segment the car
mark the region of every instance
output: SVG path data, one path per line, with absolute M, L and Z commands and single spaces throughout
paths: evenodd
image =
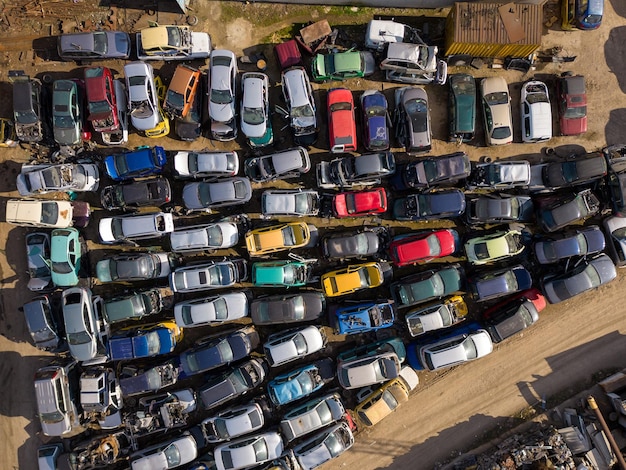
M 136 252 L 134 253 L 120 253 L 109 256 L 97 262 L 96 269 L 96 274 L 98 281 L 102 283 L 113 282 L 122 282 L 158 279 L 168 277 L 174 264 L 174 260 L 171 254 L 163 252 Z
M 600 209 L 600 202 L 597 196 L 589 189 L 586 189 L 573 194 L 555 199 L 548 199 L 546 203 L 540 207 L 538 214 L 539 223 L 542 230 L 546 232 L 553 232 L 576 222 L 581 221 L 598 213 Z
M 568 159 L 567 161 L 547 163 L 542 166 L 542 181 L 545 187 L 552 189 L 557 189 L 589 183 L 600 179 L 607 175 L 607 163 L 601 152 L 596 152 L 579 157 Z
M 556 304 L 588 291 L 594 289 L 611 281 L 617 276 L 615 265 L 608 255 L 602 253 L 583 261 L 563 273 L 555 275 L 548 274 L 542 278 L 541 283 L 542 290 L 547 300 L 552 304 Z
M 465 242 L 464 247 L 468 262 L 473 265 L 483 265 L 498 262 L 521 254 L 525 248 L 523 241 L 522 234 L 519 230 L 507 230 L 494 232 L 470 238 Z
M 484 161 L 473 166 L 470 176 L 466 182 L 466 187 L 471 190 L 482 188 L 496 190 L 508 189 L 522 187 L 527 187 L 531 181 L 531 167 L 529 162 L 525 160 L 519 160 L 517 161 L 498 161 L 492 162 L 488 161 Z
M 112 367 L 98 366 L 85 368 L 79 377 L 80 403 L 83 412 L 83 416 L 87 421 L 86 425 L 91 425 L 96 423 L 104 430 L 112 430 L 123 425 L 122 418 L 123 397 L 115 372 Z M 122 439 L 120 442 L 127 442 Z
M 607 161 L 607 185 L 608 189 L 607 194 L 614 215 L 620 217 L 626 216 L 626 145 L 622 144 L 616 144 L 604 148 L 602 151 Z
M 247 404 L 231 407 L 212 416 L 203 420 L 200 425 L 205 443 L 209 444 L 220 443 L 226 441 L 230 441 L 235 438 L 260 430 L 265 424 L 265 417 L 259 400 Z
M 130 466 L 131 470 L 157 469 L 157 468 L 166 470 L 179 467 L 193 461 L 198 455 L 198 446 L 196 440 L 188 431 L 176 437 L 164 442 L 147 447 L 132 453 L 130 456 Z
M 281 433 L 286 440 L 290 442 L 336 422 L 346 416 L 346 410 L 339 394 L 335 392 L 308 401 L 291 409 L 283 415 L 279 425 Z
M 246 247 L 250 256 L 260 256 L 280 251 L 290 250 L 294 248 L 299 248 L 307 246 L 311 241 L 311 233 L 316 231 L 315 227 L 304 222 L 292 222 L 285 224 L 277 225 L 251 230 L 245 234 Z
M 376 384 L 384 381 L 391 380 L 399 376 L 401 366 L 397 355 L 392 352 L 387 352 L 376 355 L 361 357 L 349 360 L 339 362 L 337 368 L 337 374 L 339 382 L 342 388 L 347 389 L 351 389 L 364 387 Z
M 462 290 L 464 282 L 464 271 L 459 264 L 452 264 L 440 269 L 432 269 L 425 271 L 406 277 L 401 280 L 391 284 L 390 288 L 395 304 L 398 308 L 402 308 L 411 306 L 450 295 Z
M 513 140 L 512 116 L 511 111 L 511 101 L 506 80 L 500 76 L 483 78 L 480 83 L 480 87 L 484 122 L 485 128 L 485 138 L 487 146 L 510 144 Z
M 261 213 L 264 218 L 287 216 L 301 217 L 306 216 L 314 216 L 318 215 L 320 208 L 320 196 L 318 192 L 314 190 L 292 189 L 275 189 L 273 190 L 265 190 L 261 195 Z
M 267 155 L 246 159 L 244 166 L 245 173 L 253 182 L 266 182 L 278 179 L 283 179 L 301 177 L 310 170 L 311 166 L 309 154 L 307 150 L 302 146 L 283 150 Z
M 406 358 L 406 349 L 402 339 L 399 337 L 391 336 L 384 339 L 372 342 L 368 342 L 342 352 L 337 355 L 338 363 L 350 361 L 366 357 L 371 357 L 390 352 L 396 355 L 400 363 L 403 363 Z
M 343 80 L 351 78 L 361 78 L 369 76 L 373 74 L 376 68 L 374 56 L 370 51 L 359 51 L 349 50 L 341 52 L 331 52 L 327 54 L 318 53 L 313 57 L 311 65 L 312 76 L 314 81 L 322 82 L 332 80 Z
M 174 171 L 174 177 L 184 179 L 214 178 L 221 177 L 231 177 L 236 176 L 239 170 L 239 157 L 236 151 L 231 151 L 199 152 L 182 150 L 176 152 L 173 159 Z
M 533 250 L 538 262 L 543 265 L 547 264 L 556 263 L 577 256 L 585 256 L 603 251 L 605 247 L 605 237 L 599 226 L 593 226 L 585 227 L 571 232 L 549 237 L 543 237 L 533 244 Z
M 145 214 L 147 213 L 133 214 L 101 218 L 99 225 L 99 231 L 101 242 L 107 244 L 162 237 L 163 236 L 174 231 L 173 218 L 172 213 L 158 212 Z
M 152 288 L 146 290 L 120 295 L 105 299 L 103 313 L 108 324 L 130 320 L 137 320 L 149 315 L 155 315 L 161 312 L 163 308 L 163 296 L 158 288 Z
M 177 268 L 169 275 L 170 288 L 176 293 L 183 292 L 190 292 L 221 288 L 230 287 L 247 279 L 247 262 L 241 258 L 226 258 L 222 261 L 211 261 L 205 262 L 195 265 L 189 265 Z
M 333 297 L 345 295 L 364 289 L 373 288 L 383 285 L 391 276 L 392 267 L 386 262 L 367 262 L 360 264 L 350 265 L 344 268 L 338 270 L 325 273 L 321 278 L 322 289 L 327 297 Z
M 170 320 L 152 324 L 126 327 L 119 330 L 108 338 L 107 346 L 110 359 L 114 361 L 127 360 L 152 357 L 173 352 L 177 344 L 179 344 L 183 336 L 183 330 L 174 322 Z
M 570 72 L 563 72 L 557 80 L 558 110 L 561 136 L 578 135 L 587 132 L 587 99 L 584 75 L 574 75 Z
M 83 116 L 82 97 L 79 93 L 79 86 L 78 81 L 70 80 L 56 80 L 53 82 L 52 105 L 52 116 L 54 140 L 60 145 L 69 146 L 80 144 L 82 139 L 83 123 Z
M 143 131 L 145 137 L 152 138 L 159 138 L 168 135 L 170 131 L 170 119 L 163 109 L 163 104 L 167 94 L 167 88 L 163 83 L 162 78 L 158 75 L 154 77 L 154 84 L 156 92 L 156 116 L 157 122 L 154 127 Z
M 271 122 L 269 98 L 269 78 L 266 74 L 257 72 L 247 72 L 242 75 L 242 93 L 240 126 L 243 133 L 246 136 L 248 144 L 251 148 L 259 148 L 268 146 L 272 144 L 274 140 L 273 130 Z
M 409 311 L 405 315 L 405 319 L 410 335 L 414 337 L 422 335 L 453 326 L 464 320 L 468 312 L 468 307 L 462 296 L 456 295 L 430 305 Z
M 129 151 L 106 156 L 104 162 L 107 174 L 115 181 L 119 181 L 155 175 L 160 173 L 167 161 L 167 157 L 164 148 L 159 146 L 152 147 L 154 148 L 146 147 L 139 148 L 133 151 Z
M 81 431 L 80 418 L 77 405 L 76 388 L 70 384 L 76 379 L 76 362 L 66 360 L 60 363 L 39 368 L 35 373 L 34 380 L 34 385 L 37 407 L 37 414 L 40 420 L 42 431 L 44 435 L 52 437 L 65 437 L 76 431 Z
M 79 281 L 78 275 L 81 268 L 82 248 L 79 231 L 75 228 L 69 226 L 68 228 L 54 229 L 51 234 L 51 240 L 50 259 L 52 283 L 57 287 L 69 287 L 77 285 Z
M 244 177 L 234 177 L 232 178 L 224 178 L 214 182 L 204 181 L 194 182 L 185 184 L 183 188 L 183 201 L 185 208 L 191 211 L 211 211 L 212 209 L 247 203 L 252 197 L 252 190 L 250 180 Z
M 516 265 L 503 269 L 480 273 L 473 278 L 468 280 L 469 286 L 475 301 L 480 302 L 491 300 L 526 290 L 531 288 L 533 280 L 530 272 L 523 265 Z
M 388 112 L 388 103 L 384 94 L 376 90 L 365 90 L 360 97 L 360 111 L 361 121 L 363 125 L 363 141 L 365 149 L 371 152 L 379 152 L 388 150 L 390 146 L 389 126 L 390 120 Z
M 206 113 L 204 112 L 203 103 L 203 99 L 206 93 L 205 91 L 206 81 L 202 76 L 204 72 L 200 71 L 201 77 L 200 75 L 198 87 L 191 103 L 189 111 L 184 118 L 176 118 L 174 121 L 175 134 L 183 141 L 193 141 L 197 139 L 201 136 Z
M 28 233 L 25 238 L 26 252 L 28 267 L 29 281 L 27 286 L 30 291 L 41 291 L 47 289 L 52 282 L 50 260 L 50 234 L 43 232 Z
M 482 315 L 484 320 L 485 328 L 489 333 L 494 343 L 500 342 L 518 333 L 531 326 L 538 321 L 540 312 L 545 308 L 546 304 L 545 297 L 536 289 L 529 289 L 503 301 L 484 311 Z
M 161 25 L 155 24 L 140 30 L 136 35 L 137 56 L 139 60 L 162 60 L 166 61 L 177 60 L 184 60 L 203 59 L 208 58 L 212 48 L 211 40 L 209 34 L 204 32 L 193 32 L 189 26 L 179 25 Z
M 341 334 L 357 334 L 371 331 L 375 331 L 393 326 L 395 319 L 395 314 L 393 301 L 385 300 L 383 301 L 370 301 L 351 303 L 336 307 L 330 315 L 330 319 L 331 323 L 334 327 L 336 333 Z
M 566 31 L 578 29 L 587 30 L 600 28 L 604 11 L 604 0 L 568 0 L 561 3 L 561 28 Z
M 268 369 L 267 363 L 263 359 L 257 358 L 253 358 L 221 374 L 210 379 L 204 386 L 199 389 L 198 394 L 203 404 L 204 410 L 209 410 L 219 406 L 244 395 L 258 387 L 265 379 Z
M 395 265 L 399 267 L 430 262 L 434 259 L 453 255 L 459 248 L 460 237 L 457 231 L 453 229 L 443 229 L 439 230 L 426 231 L 397 236 L 392 239 L 389 247 L 389 251 L 391 258 Z
M 419 383 L 419 379 L 415 371 L 409 366 L 404 366 L 401 370 L 398 378 L 389 381 L 376 389 L 365 389 L 366 393 L 364 397 L 362 393 L 358 396 L 359 402 L 354 409 L 354 413 L 359 424 L 368 427 L 376 424 L 396 410 L 400 405 L 408 400 L 410 392 L 416 388 Z
M 107 186 L 102 190 L 100 197 L 103 208 L 110 211 L 116 210 L 133 211 L 141 207 L 159 207 L 171 202 L 172 192 L 168 178 L 158 177 L 134 181 L 129 181 L 122 184 Z
M 42 108 L 42 87 L 41 82 L 37 79 L 32 79 L 23 73 L 18 76 L 13 78 L 13 117 L 14 126 L 17 138 L 22 142 L 33 143 L 39 142 L 43 139 Z
M 460 73 L 448 75 L 449 90 L 448 96 L 449 129 L 448 136 L 448 140 L 455 142 L 469 142 L 473 140 L 475 135 L 476 111 L 476 86 L 474 76 L 467 74 Z
M 306 285 L 309 281 L 311 276 L 311 266 L 305 262 L 295 261 L 269 261 L 267 262 L 255 262 L 252 266 L 252 284 L 256 287 L 298 287 Z
M 237 138 L 236 107 L 236 98 L 237 86 L 236 82 L 237 72 L 237 60 L 235 55 L 232 51 L 220 49 L 211 51 L 210 60 L 210 70 L 208 75 L 208 111 L 211 122 L 211 135 L 213 139 L 220 141 L 229 141 Z
M 475 323 L 464 328 L 436 341 L 424 344 L 412 343 L 408 346 L 408 362 L 414 369 L 435 371 L 464 363 L 484 357 L 493 351 L 493 343 L 489 334 L 486 330 L 477 328 Z
M 129 127 L 128 122 L 128 98 L 124 79 L 115 79 L 113 82 L 117 113 L 117 119 L 119 123 L 119 126 L 116 130 L 100 132 L 103 144 L 108 145 L 125 145 L 128 141 L 128 131 Z
M 473 225 L 499 223 L 524 222 L 529 222 L 533 220 L 534 216 L 534 205 L 531 196 L 499 193 L 491 193 L 493 194 L 469 195 L 466 196 L 466 202 L 465 219 L 468 224 Z
M 60 467 L 58 462 L 64 452 L 63 443 L 54 443 L 52 444 L 42 445 L 37 450 L 37 461 L 39 470 L 56 470 Z
M 385 80 L 413 84 L 426 84 L 435 83 L 441 85 L 445 83 L 447 76 L 447 63 L 443 60 L 437 60 L 438 46 L 427 46 L 422 40 L 417 37 L 414 41 L 409 43 L 399 42 L 392 42 L 388 46 L 385 54 L 380 62 L 380 69 L 385 71 Z
M 293 66 L 281 72 L 281 86 L 283 98 L 288 108 L 285 113 L 289 120 L 289 124 L 293 133 L 294 143 L 298 145 L 308 146 L 313 144 L 317 140 L 318 130 L 318 126 L 316 114 L 316 107 L 312 89 L 306 72 L 304 68 L 300 66 Z
M 356 121 L 354 107 L 354 102 L 351 90 L 344 88 L 333 88 L 328 91 L 327 98 L 328 128 L 330 147 L 331 153 L 355 152 L 357 148 Z
M 80 201 L 52 200 L 33 199 L 10 199 L 6 203 L 5 221 L 15 225 L 48 228 L 64 228 L 74 225 L 78 227 L 84 227 L 88 224 L 90 211 L 90 207 L 88 203 Z
M 332 358 L 325 358 L 310 364 L 290 371 L 277 376 L 267 384 L 267 392 L 272 403 L 277 407 L 283 406 L 308 396 L 321 389 L 335 377 L 334 364 Z
M 320 351 L 325 348 L 327 340 L 323 327 L 312 325 L 285 330 L 268 336 L 266 341 L 263 345 L 265 356 L 269 363 L 270 367 L 277 367 Z
M 381 226 L 377 227 L 366 227 L 352 231 L 333 231 L 323 237 L 320 243 L 324 257 L 330 260 L 358 259 L 368 257 L 383 257 L 383 252 L 386 248 L 389 240 L 389 231 L 384 227 Z
M 380 152 L 382 153 L 367 154 L 359 156 L 355 156 L 349 155 L 337 158 L 329 162 L 321 162 L 316 165 L 316 172 L 318 187 L 323 188 L 352 188 L 358 186 L 363 186 L 376 185 L 381 183 L 382 178 L 394 175 L 396 168 L 395 159 L 393 153 L 389 152 Z
M 458 189 L 448 189 L 446 190 L 433 190 L 426 192 L 413 194 L 395 199 L 393 207 L 393 218 L 396 220 L 428 220 L 459 217 L 464 213 L 466 205 L 465 197 L 462 191 Z
M 249 295 L 244 291 L 233 291 L 220 294 L 176 303 L 174 306 L 174 317 L 177 324 L 183 328 L 218 325 L 227 322 L 248 316 L 249 310 Z
M 84 80 L 86 92 L 88 113 L 88 119 L 96 132 L 108 132 L 117 130 L 120 127 L 114 81 L 112 71 L 107 67 L 100 66 L 98 67 L 89 67 L 84 69 Z
M 626 264 L 626 218 L 622 217 L 613 216 L 603 219 L 603 225 L 606 236 L 608 251 L 615 264 L 619 267 L 624 267 Z
M 394 126 L 396 130 L 396 138 L 401 147 L 403 147 L 408 154 L 412 155 L 430 152 L 432 145 L 430 115 L 428 97 L 424 87 L 404 87 L 396 88 L 394 92 L 395 105 L 396 105 L 394 116 Z
M 537 80 L 530 80 L 522 85 L 520 102 L 522 133 L 522 141 L 526 143 L 543 142 L 552 139 L 552 113 L 548 89 L 545 83 Z
M 239 224 L 229 221 L 220 221 L 218 222 L 196 226 L 186 227 L 182 229 L 176 230 L 170 233 L 170 244 L 172 251 L 177 252 L 212 251 L 214 250 L 230 248 L 236 245 L 239 241 Z
M 234 440 L 217 446 L 213 452 L 217 470 L 236 470 L 248 468 L 259 465 L 278 458 L 283 454 L 284 446 L 281 435 L 276 432 L 273 431 Z
M 49 296 L 45 295 L 41 295 L 32 299 L 21 306 L 30 336 L 35 346 L 39 349 L 47 351 L 57 351 L 61 345 L 61 340 L 59 337 L 57 323 Z
M 426 189 L 432 186 L 449 185 L 455 184 L 469 176 L 471 172 L 471 167 L 469 157 L 465 152 L 456 152 L 456 153 L 433 157 L 423 157 L 416 161 L 413 161 L 399 167 L 392 179 L 392 186 L 396 189 L 400 190 L 415 189 Z
M 194 375 L 221 367 L 245 358 L 259 345 L 260 341 L 259 335 L 253 326 L 251 325 L 228 333 L 223 332 L 216 336 L 216 335 L 201 338 L 194 343 L 194 346 L 180 354 L 180 361 L 183 372 L 188 376 Z
M 177 65 L 166 93 L 163 104 L 163 111 L 172 119 L 186 117 L 192 106 L 196 94 L 198 90 L 201 77 L 201 72 L 194 68 L 185 64 Z
M 145 131 L 153 129 L 158 125 L 160 120 L 159 113 L 159 105 L 153 68 L 151 65 L 140 61 L 128 63 L 124 65 L 124 70 L 126 86 L 129 96 L 128 106 L 132 125 L 139 131 Z
M 152 392 L 156 392 L 164 388 L 176 384 L 178 380 L 180 370 L 178 360 L 172 359 L 154 366 L 146 367 L 138 367 L 126 362 L 119 374 L 119 384 L 124 398 L 131 396 Z
M 387 194 L 385 188 L 379 187 L 367 190 L 359 191 L 340 192 L 334 195 L 332 199 L 332 206 L 334 215 L 338 218 L 354 217 L 380 214 L 387 211 Z
M 129 34 L 122 31 L 90 31 L 92 32 L 69 33 L 59 35 L 57 42 L 57 52 L 61 60 L 82 62 L 83 61 L 110 59 L 127 59 L 130 57 L 131 47 Z
M 419 35 L 420 31 L 408 25 L 391 20 L 375 19 L 371 19 L 367 26 L 365 36 L 365 47 L 373 50 L 377 52 L 382 52 L 386 46 L 394 42 L 417 43 L 421 43 L 422 41 Z
M 316 320 L 324 314 L 326 305 L 325 296 L 320 292 L 310 291 L 300 292 L 301 293 L 272 295 L 265 297 L 255 298 L 250 304 L 250 314 L 253 324 L 260 326 L 276 324 L 289 324 Z
M 309 470 L 317 467 L 337 457 L 347 450 L 351 448 L 354 443 L 354 438 L 350 426 L 344 421 L 325 429 L 321 431 L 294 447 L 293 452 L 298 463 L 303 470 Z
M 71 356 L 78 361 L 85 362 L 99 360 L 103 362 L 107 360 L 102 343 L 102 332 L 105 328 L 101 314 L 102 310 L 102 299 L 97 296 L 93 296 L 90 288 L 72 287 L 62 292 L 62 308 L 66 337 Z
M 23 164 L 16 181 L 18 192 L 23 196 L 28 196 L 44 194 L 52 192 L 78 192 L 95 191 L 98 189 L 100 177 L 97 165 L 89 163 L 65 163 L 57 165 L 49 164 Z

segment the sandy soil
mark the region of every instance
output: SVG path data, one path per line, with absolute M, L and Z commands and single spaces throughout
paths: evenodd
M 489 357 L 453 370 L 421 377 L 422 385 L 407 404 L 372 430 L 360 433 L 353 450 L 329 464 L 326 468 L 358 468 L 362 470 L 381 468 L 426 469 L 491 436 L 515 421 L 512 416 L 527 405 L 535 405 L 544 397 L 560 396 L 588 381 L 599 371 L 626 366 L 626 318 L 622 304 L 626 299 L 623 274 L 611 284 L 558 306 L 549 306 L 536 326 L 525 333 L 500 345 Z M 0 467 L 4 469 L 34 469 L 36 448 L 47 439 L 41 434 L 35 408 L 32 378 L 35 370 L 50 361 L 50 355 L 40 352 L 29 344 L 27 330 L 18 307 L 33 296 L 27 291 L 23 249 L 24 230 L 0 223 L 0 390 Z M 571 64 L 549 64 L 538 68 L 536 74 L 558 73 L 567 69 L 587 76 L 589 110 L 589 132 L 580 138 L 555 138 L 550 145 L 580 144 L 590 150 L 621 142 L 626 119 L 626 60 L 622 47 L 626 39 L 626 8 L 617 0 L 607 0 L 605 21 L 598 31 L 563 33 L 555 25 L 544 36 L 544 50 L 559 44 L 578 60 Z M 222 21 L 218 2 L 207 2 L 207 7 L 198 13 L 203 29 L 211 32 L 217 47 L 229 48 L 240 54 L 260 47 L 265 51 L 269 46 L 258 46 L 260 39 L 289 24 L 284 7 L 276 7 L 276 25 L 254 29 L 254 18 L 272 11 L 267 5 L 241 5 L 242 16 L 232 21 Z M 22 67 L 29 71 L 71 71 L 73 66 L 44 61 L 36 57 L 20 55 L 41 38 L 26 29 L 19 39 L 5 39 L 16 31 L 2 32 L 0 81 L 6 82 L 8 68 Z M 14 180 L 21 163 L 29 159 L 28 151 L 1 149 L 0 154 L 0 214 L 4 213 L 5 200 L 16 195 Z M 435 143 L 433 155 L 455 150 L 455 145 L 444 142 L 447 127 L 445 93 L 437 89 L 431 99 Z M 539 156 L 542 145 L 513 144 L 504 148 L 463 147 L 474 158 L 484 155 L 503 157 L 524 154 Z M 513 94 L 528 77 L 518 72 L 504 72 Z M 0 102 L 0 112 L 10 116 L 10 98 Z M 180 147 L 180 143 L 167 139 L 158 142 L 168 148 Z M 473 72 L 478 77 L 501 72 L 482 69 Z M 356 81 L 350 84 L 355 90 L 370 86 L 364 81 Z M 0 94 L 10 97 L 10 88 L 0 82 Z M 374 87 L 389 90 L 394 85 L 378 82 Z M 207 147 L 209 140 L 193 143 L 194 148 Z M 514 124 L 519 142 L 519 119 L 516 112 Z

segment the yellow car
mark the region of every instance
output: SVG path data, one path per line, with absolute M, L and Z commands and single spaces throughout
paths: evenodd
M 258 256 L 280 251 L 307 246 L 311 240 L 311 230 L 309 225 L 304 222 L 293 222 L 290 223 L 252 230 L 247 233 L 245 237 L 246 244 L 248 251 L 251 256 Z
M 380 262 L 370 262 L 351 266 L 324 274 L 321 279 L 322 287 L 326 296 L 331 297 L 339 296 L 349 294 L 359 290 L 378 287 L 383 284 L 388 276 L 391 277 L 391 267 L 388 263 Z
M 170 131 L 170 126 L 168 118 L 163 111 L 162 106 L 166 96 L 167 88 L 163 83 L 160 77 L 156 75 L 155 80 L 155 87 L 157 92 L 158 100 L 159 122 L 156 127 L 145 131 L 145 137 L 156 138 L 168 135 Z

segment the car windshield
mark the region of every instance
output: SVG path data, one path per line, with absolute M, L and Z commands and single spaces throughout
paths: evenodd
M 45 224 L 49 224 L 53 225 L 57 223 L 59 213 L 58 206 L 56 202 L 41 202 L 41 222 Z
M 578 177 L 577 167 L 577 163 L 573 161 L 563 162 L 561 167 L 564 180 L 569 183 L 575 181 Z
M 245 378 L 242 373 L 240 369 L 236 369 L 229 377 L 229 381 L 235 390 L 237 394 L 243 393 L 243 392 L 247 391 L 249 387 Z
M 292 337 L 292 341 L 295 347 L 296 351 L 298 355 L 302 355 L 306 354 L 307 350 L 307 345 L 306 341 L 304 337 L 300 332 Z
M 326 400 L 319 403 L 315 410 L 316 413 L 319 417 L 319 421 L 324 424 L 332 421 L 332 412 Z
M 281 229 L 281 230 L 283 241 L 285 246 L 292 246 L 296 245 L 296 238 L 294 230 L 292 226 L 288 226 Z
M 225 420 L 221 418 L 216 418 L 213 422 L 213 426 L 215 434 L 219 437 L 223 439 L 228 439 L 230 436 L 227 425 Z
M 297 375 L 296 380 L 300 386 L 302 391 L 302 396 L 306 395 L 312 392 L 313 388 L 314 388 L 315 384 L 313 377 L 311 375 L 315 373 L 311 370 L 310 372 L 302 373 Z
M 123 226 L 123 221 L 120 217 L 111 219 L 111 231 L 114 239 L 119 239 L 124 237 Z
M 67 340 L 70 345 L 78 345 L 87 344 L 91 342 L 91 336 L 85 331 L 80 331 L 76 332 L 72 332 L 67 334 Z
M 314 113 L 313 108 L 308 104 L 305 105 L 292 107 L 290 111 L 290 115 L 292 119 L 306 117 L 313 117 Z
M 474 244 L 474 254 L 478 260 L 482 260 L 490 258 L 489 257 L 489 253 L 487 243 L 483 242 L 478 243 Z
M 268 450 L 267 445 L 264 439 L 257 439 L 253 445 L 253 447 L 255 454 L 255 458 L 256 462 L 262 462 L 268 460 Z
M 370 280 L 369 271 L 367 268 L 366 268 L 359 269 L 360 286 L 363 287 L 369 287 L 370 285 Z
M 94 114 L 111 113 L 111 107 L 107 100 L 102 100 L 100 101 L 88 101 L 89 114 Z
M 72 272 L 72 266 L 66 261 L 53 261 L 52 264 L 52 269 L 55 273 L 62 274 L 68 274 Z
M 484 98 L 488 105 L 490 106 L 506 104 L 508 103 L 508 92 L 495 92 L 487 94 Z
M 309 198 L 307 194 L 301 193 L 297 193 L 299 194 L 294 195 L 295 204 L 295 208 L 294 212 L 297 214 L 306 214 L 309 209 Z
M 163 452 L 166 458 L 167 462 L 169 468 L 172 468 L 181 465 L 181 458 L 179 450 L 173 442 L 172 444 L 165 448 Z
M 221 358 L 223 362 L 232 362 L 234 358 L 234 354 L 229 341 L 225 340 L 217 343 L 217 349 Z
M 227 302 L 222 298 L 218 298 L 213 302 L 213 306 L 215 311 L 215 318 L 218 320 L 223 320 L 227 319 L 228 315 L 228 313 Z
M 153 356 L 159 354 L 161 346 L 158 332 L 154 331 L 145 335 L 146 341 L 148 348 L 148 355 Z
M 600 276 L 597 271 L 593 265 L 594 264 L 589 264 L 585 269 L 585 273 L 589 280 L 590 285 L 594 287 L 600 286 L 602 282 Z
M 427 132 L 427 114 L 428 110 L 426 101 L 422 99 L 416 99 L 405 102 L 406 110 L 411 120 L 414 133 L 415 132 Z
M 61 116 L 56 114 L 53 118 L 53 124 L 55 128 L 64 129 L 72 129 L 75 125 L 74 119 L 70 116 L 64 115 Z M 54 108 L 58 109 L 58 105 Z
M 506 284 L 507 292 L 514 292 L 518 290 L 518 284 L 517 279 L 513 272 L 514 271 L 507 271 L 504 275 L 505 282 Z
M 368 117 L 381 116 L 385 116 L 386 114 L 386 108 L 383 106 L 371 106 L 366 109 L 366 112 Z
M 467 359 L 473 359 L 477 358 L 478 354 L 475 343 L 474 342 L 471 338 L 467 338 L 462 344 Z
M 513 232 L 509 232 L 506 236 L 505 238 L 507 243 L 509 253 L 514 253 L 518 251 L 520 247 L 520 242 L 521 236 L 518 234 Z
M 223 242 L 223 235 L 221 230 L 218 225 L 212 225 L 206 229 L 207 239 L 208 237 L 209 246 L 221 246 Z
M 179 109 L 183 108 L 185 104 L 185 100 L 183 95 L 168 88 L 166 100 L 172 107 Z
M 122 175 L 128 173 L 129 169 L 128 168 L 127 160 L 125 155 L 121 154 L 122 155 L 118 155 L 114 156 L 114 165 L 116 169 L 118 174 Z
M 432 160 L 424 160 L 422 163 L 424 171 L 426 177 L 426 181 L 430 182 L 435 181 L 440 178 L 445 176 L 439 172 L 438 166 L 436 162 Z
M 334 103 L 330 105 L 329 110 L 331 113 L 337 111 L 342 111 L 340 110 L 348 111 L 352 110 L 352 105 L 348 102 L 337 102 L 339 103 Z
M 324 444 L 328 450 L 329 453 L 333 458 L 339 455 L 343 450 L 343 446 L 342 442 L 335 433 L 330 433 L 326 439 L 325 438 Z
M 244 122 L 251 125 L 257 125 L 262 124 L 265 120 L 265 114 L 263 108 L 257 108 L 243 107 L 242 117 Z
M 224 89 L 212 88 L 210 94 L 210 99 L 212 103 L 219 104 L 228 104 L 233 102 L 233 96 L 227 82 L 219 84 L 224 87 Z M 215 58 L 212 65 L 219 65 L 217 61 L 223 58 Z M 230 58 L 224 58 L 228 61 L 227 65 L 230 65 Z
M 566 109 L 564 113 L 564 117 L 568 119 L 579 119 L 585 117 L 587 113 L 587 109 L 586 106 L 578 106 L 576 107 L 570 107 Z
M 429 252 L 431 256 L 436 256 L 440 255 L 441 251 L 441 245 L 440 245 L 438 237 L 435 235 L 431 235 L 427 237 L 427 241 L 429 249 Z

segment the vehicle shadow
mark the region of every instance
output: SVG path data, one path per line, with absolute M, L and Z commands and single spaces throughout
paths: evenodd
M 622 108 L 618 109 L 614 109 L 610 111 L 608 120 L 605 127 L 605 138 L 608 145 L 620 144 L 624 142 L 623 130 L 626 125 L 626 108 Z
M 622 17 L 626 18 L 626 3 L 625 3 L 621 0 L 610 0 L 611 5 L 616 14 Z
M 37 421 L 35 414 L 36 406 L 33 378 L 36 371 L 52 362 L 52 356 L 26 356 L 14 351 L 2 351 L 0 355 L 0 392 L 3 398 L 0 402 L 0 415 L 7 417 L 23 417 L 29 420 Z
M 623 93 L 626 93 L 626 54 L 623 49 L 623 45 L 626 40 L 626 26 L 619 26 L 611 30 L 604 46 L 604 53 L 607 65 L 616 78 L 620 88 Z M 626 6 L 622 8 L 626 11 Z M 626 12 L 621 16 L 626 16 Z
M 17 190 L 16 179 L 21 170 L 22 164 L 18 162 L 11 160 L 7 159 L 0 163 L 0 193 L 7 192 L 12 192 Z M 0 85 L 0 94 L 2 94 L 2 89 Z M 4 214 L 4 210 L 0 213 Z

